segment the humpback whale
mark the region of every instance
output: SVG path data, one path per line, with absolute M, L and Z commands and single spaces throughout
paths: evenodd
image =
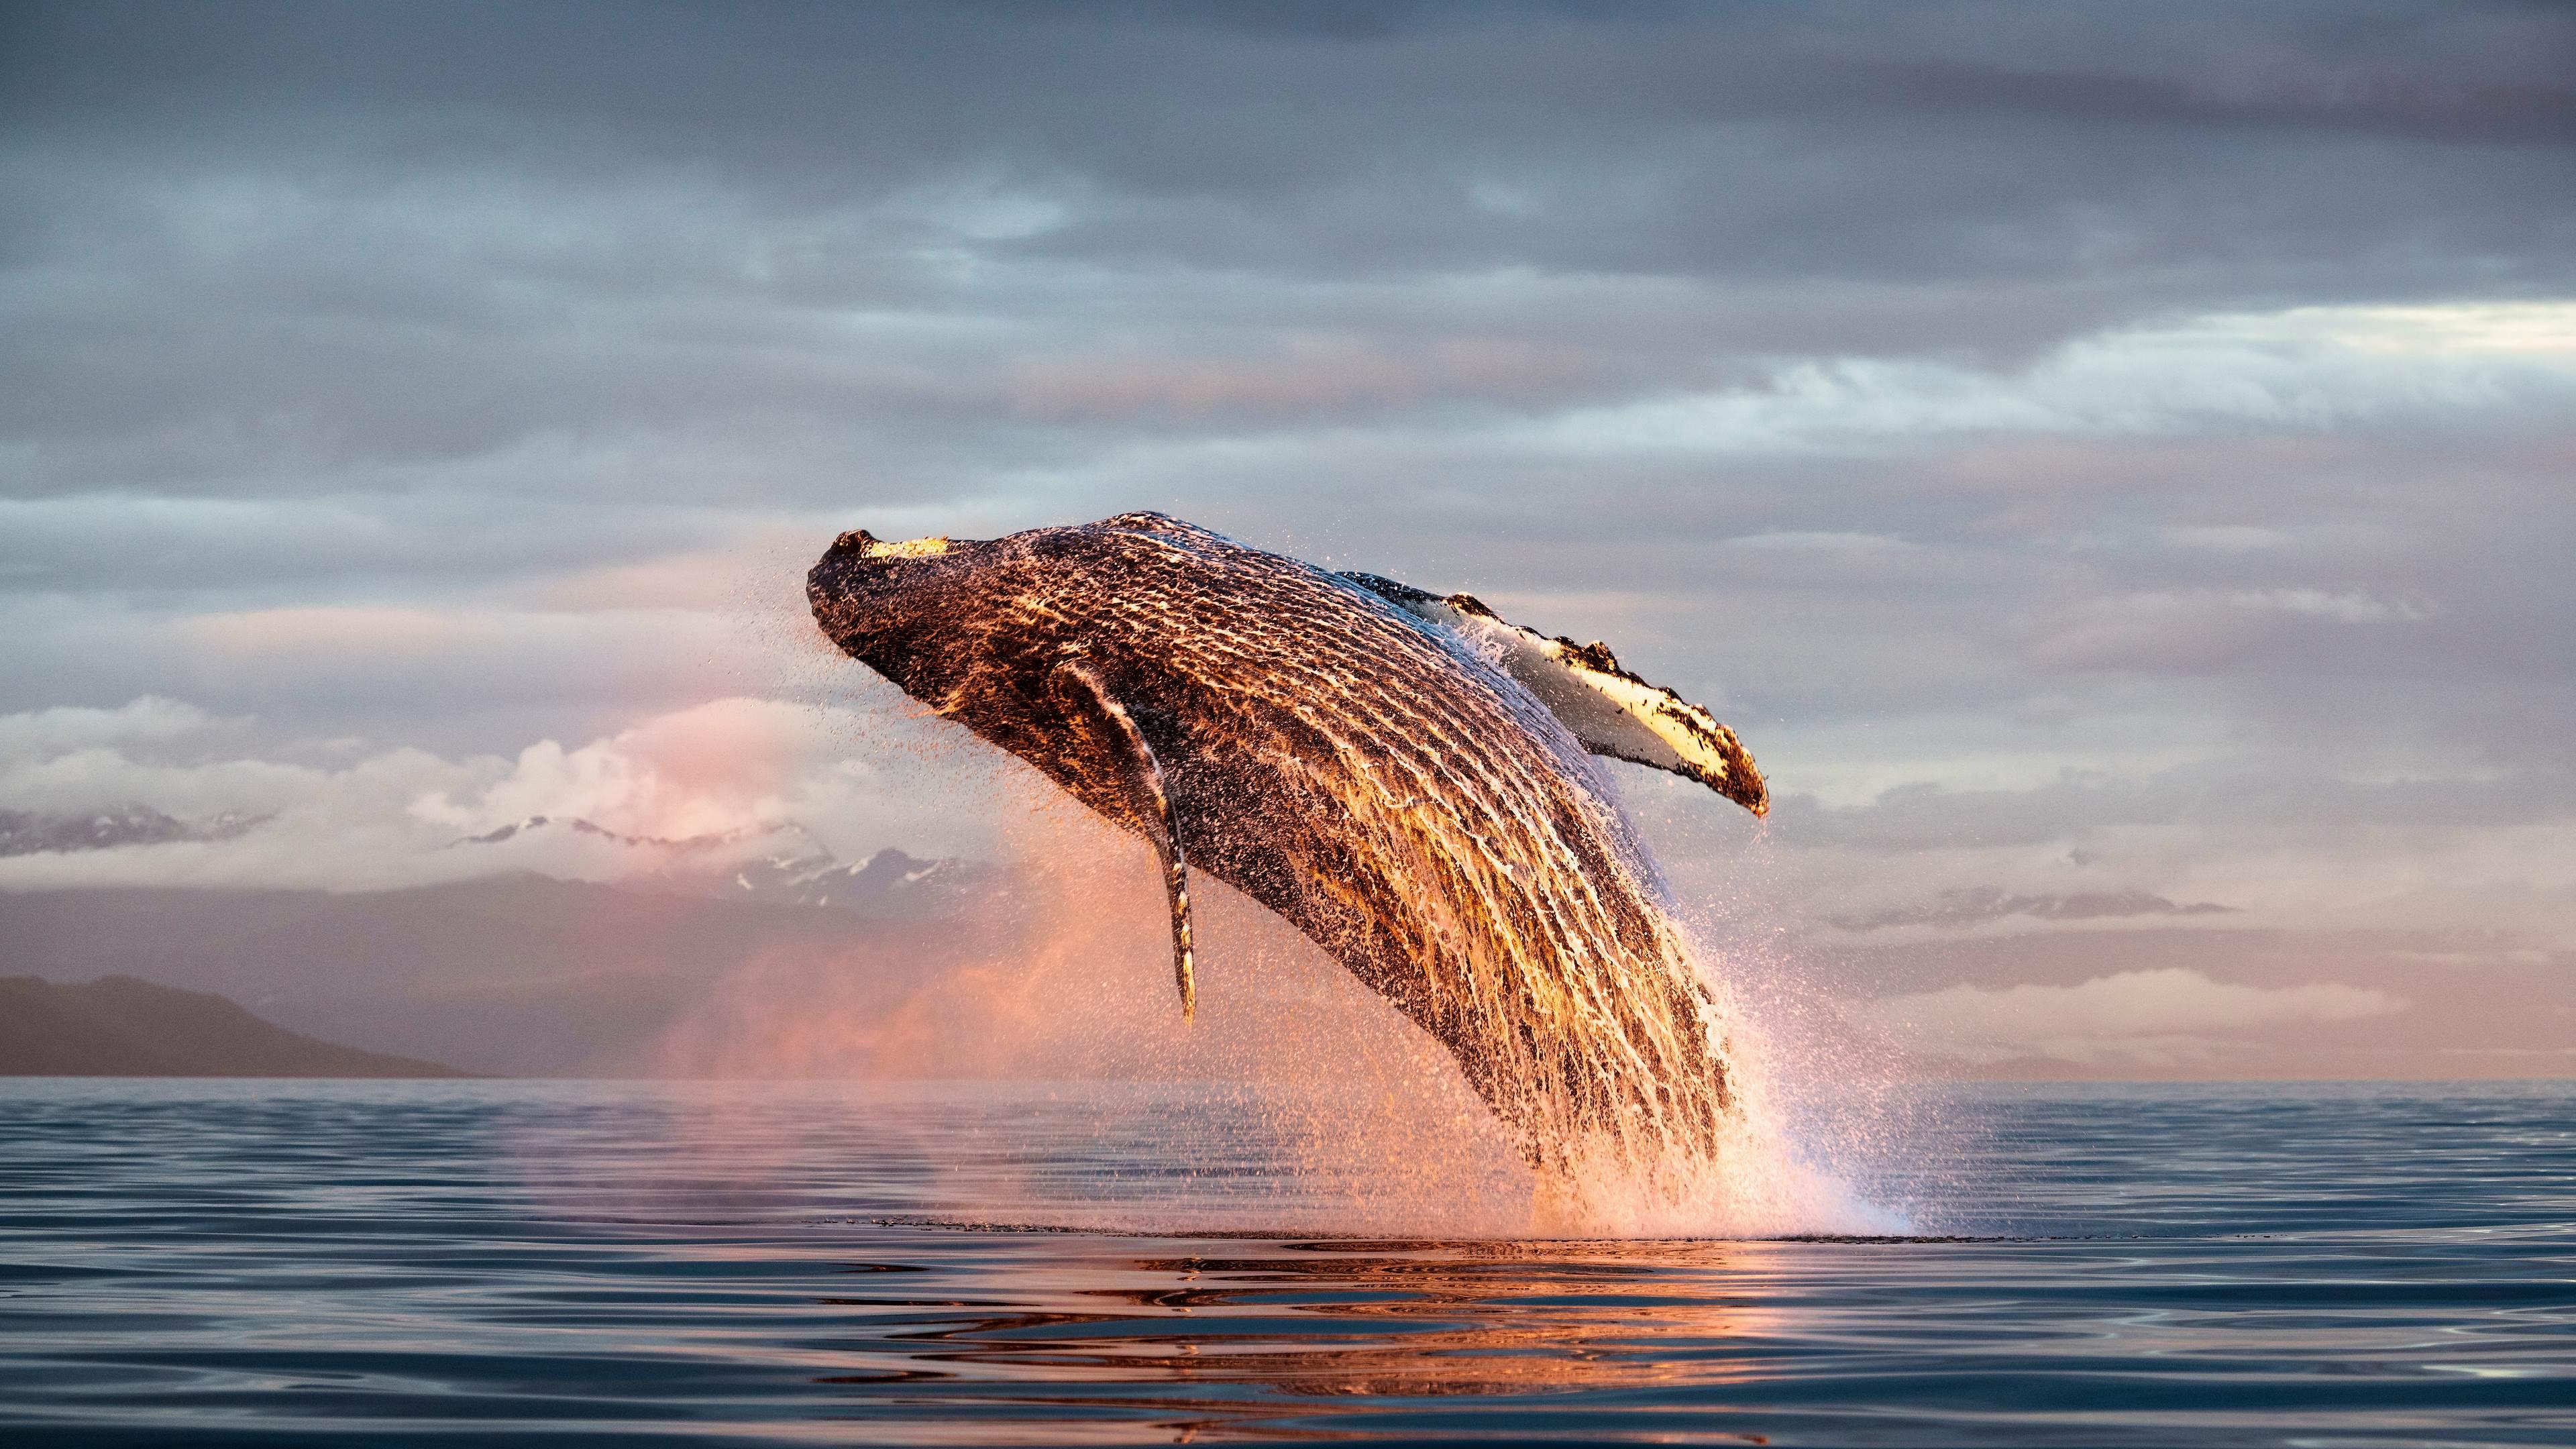
M 1160 514 L 1142 512 L 982 541 L 839 535 L 807 576 L 813 618 L 837 646 L 937 713 L 1033 765 L 1084 805 L 1151 845 L 1165 882 L 1180 1013 L 1194 1014 L 1202 964 L 1191 933 L 1190 881 L 1204 871 L 1278 914 L 1445 1047 L 1533 1166 L 1561 1169 L 1603 1147 L 1647 1158 L 1674 1147 L 1713 1157 L 1731 1101 L 1726 1024 L 1672 920 L 1659 875 L 1590 755 L 1630 760 L 1692 778 L 1759 815 L 1769 807 L 1765 782 L 1734 733 L 1699 707 L 1625 669 L 1611 651 L 1509 624 L 1468 594 L 1437 594 L 1373 574 L 1338 574 Z

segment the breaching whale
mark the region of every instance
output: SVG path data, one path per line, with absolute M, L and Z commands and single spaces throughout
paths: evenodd
M 836 645 L 936 712 L 1033 765 L 1086 806 L 1152 844 L 1168 888 L 1175 976 L 1185 1019 L 1194 1011 L 1198 972 L 1188 895 L 1192 872 L 1205 871 L 1279 914 L 1443 1045 L 1534 1165 L 1561 1165 L 1596 1146 L 1714 1150 L 1730 1098 L 1724 1026 L 1670 916 L 1658 874 L 1588 754 L 1607 754 L 1692 777 L 1759 815 L 1768 810 L 1766 784 L 1734 734 L 1701 709 L 1623 669 L 1610 651 L 1510 625 L 1467 594 L 1439 595 L 1371 574 L 1337 574 L 1156 513 L 1129 513 L 1088 525 L 1044 528 L 987 541 L 881 541 L 863 530 L 841 534 L 807 576 L 813 618 Z

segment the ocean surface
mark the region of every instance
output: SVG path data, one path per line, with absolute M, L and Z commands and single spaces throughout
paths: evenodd
M 1444 1234 L 1443 1192 L 1511 1192 L 1510 1182 L 1383 1181 L 1317 1160 L 1263 1101 L 1175 1088 L 17 1080 L 0 1082 L 0 1441 L 12 1445 L 600 1443 L 1003 1444 L 1368 1439 L 1897 1445 L 2576 1444 L 2576 1091 L 2566 1084 L 1964 1088 L 1853 1163 L 1854 1191 L 1887 1204 L 1922 1236 L 1628 1241 L 1494 1240 Z M 1352 1236 L 1371 1217 L 1428 1230 Z

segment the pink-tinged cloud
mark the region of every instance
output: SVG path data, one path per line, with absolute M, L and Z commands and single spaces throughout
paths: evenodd
M 2124 1065 L 2160 1069 L 2213 1057 L 2226 1039 L 2254 1029 L 2352 1021 L 2404 1012 L 2409 1002 L 2389 992 L 2331 982 L 2272 987 L 2223 983 L 2195 969 L 2168 968 L 2103 975 L 2071 985 L 2024 984 L 1995 988 L 1968 984 L 1847 1004 L 1845 1015 L 1921 1055 L 1980 1065 L 2033 1056 L 2089 1067 Z
M 647 718 L 617 733 L 576 745 L 543 739 L 509 756 L 459 756 L 335 740 L 271 754 L 242 751 L 241 725 L 165 700 L 141 700 L 117 710 L 51 711 L 0 717 L 0 806 L 42 824 L 137 809 L 171 817 L 170 838 L 98 840 L 92 849 L 0 852 L 0 890 L 162 885 L 377 890 L 519 872 L 611 882 L 825 847 L 857 861 L 890 844 L 950 854 L 979 842 L 985 812 L 954 809 L 979 783 L 971 773 L 932 793 L 910 779 L 910 761 L 941 752 L 906 722 L 762 699 L 726 698 Z

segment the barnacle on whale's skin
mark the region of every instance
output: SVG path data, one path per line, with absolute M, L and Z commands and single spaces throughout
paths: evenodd
M 1443 1044 L 1534 1165 L 1555 1169 L 1605 1143 L 1714 1156 L 1732 1102 L 1723 1020 L 1661 896 L 1657 873 L 1587 753 L 1608 754 L 1689 775 L 1760 815 L 1768 790 L 1739 741 L 1704 710 L 1626 671 L 1609 651 L 1509 625 L 1468 595 L 1439 596 L 1376 576 L 1335 574 L 1156 513 L 991 539 L 884 542 L 860 529 L 840 536 L 808 576 L 814 618 L 838 646 L 938 712 L 1032 764 L 1090 808 L 1154 845 L 1169 883 L 1177 981 L 1185 1002 L 1225 977 L 1223 961 L 1192 960 L 1186 872 L 1206 870 L 1282 916 Z

